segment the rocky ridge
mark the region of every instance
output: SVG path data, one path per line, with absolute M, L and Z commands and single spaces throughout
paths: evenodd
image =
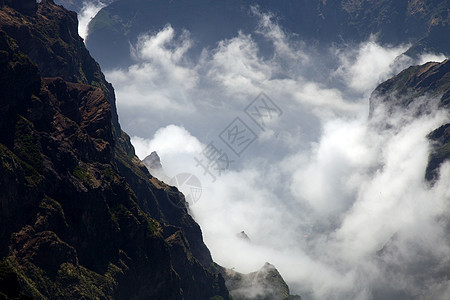
M 0 8 L 0 164 L 0 268 L 0 298 L 7 299 L 138 299 L 227 299 L 229 295 L 221 275 L 213 272 L 211 255 L 203 242 L 200 228 L 190 216 L 187 209 L 172 206 L 169 198 L 184 198 L 180 192 L 152 177 L 137 158 L 127 135 L 121 131 L 115 106 L 114 92 L 111 85 L 107 83 L 98 65 L 90 56 L 77 32 L 77 16 L 48 0 L 38 3 L 23 0 L 19 2 L 3 1 Z
M 289 287 L 288 286 L 276 268 L 271 264 L 266 262 L 258 271 L 245 274 L 237 272 L 231 269 L 225 269 L 218 266 L 217 267 L 224 276 L 227 285 L 234 300 L 301 300 L 301 297 L 297 295 L 290 295 Z
M 400 73 L 392 78 L 379 85 L 372 94 L 370 102 L 371 112 L 379 105 L 383 105 L 387 107 L 388 111 L 409 110 L 413 108 L 417 114 L 422 114 L 426 113 L 431 109 L 439 109 L 449 111 L 450 107 L 450 60 L 448 59 L 442 62 L 430 62 L 423 65 L 410 67 Z M 427 180 L 432 182 L 438 178 L 439 167 L 450 158 L 450 123 L 446 123 L 433 131 L 428 135 L 432 147 L 425 176 Z

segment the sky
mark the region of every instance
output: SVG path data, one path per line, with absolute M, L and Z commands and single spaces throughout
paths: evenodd
M 190 32 L 174 29 L 169 23 L 152 34 L 143 33 L 138 42 L 129 48 L 135 62 L 126 69 L 105 70 L 106 77 L 115 87 L 120 124 L 131 137 L 138 156 L 143 159 L 154 150 L 159 154 L 165 172 L 157 174 L 163 181 L 172 182 L 177 175 L 187 173 L 199 179 L 202 193 L 193 195 L 189 184 L 179 187 L 190 199 L 190 212 L 202 228 L 205 242 L 217 263 L 244 273 L 255 271 L 268 262 L 276 266 L 294 293 L 298 293 L 305 299 L 386 299 L 386 293 L 400 297 L 404 291 L 415 297 L 426 295 L 434 299 L 444 299 L 450 293 L 449 282 L 436 275 L 449 273 L 443 268 L 450 260 L 450 247 L 447 236 L 450 163 L 442 166 L 440 179 L 433 186 L 423 180 L 430 148 L 426 135 L 449 119 L 447 113 L 433 108 L 434 99 L 417 99 L 417 103 L 427 102 L 431 110 L 417 118 L 417 107 L 391 111 L 379 104 L 369 119 L 369 99 L 376 86 L 408 66 L 446 59 L 442 55 L 429 53 L 414 61 L 401 54 L 409 48 L 407 44 L 380 46 L 374 36 L 359 44 L 317 49 L 279 27 L 272 17 L 253 8 L 259 24 L 252 33 L 237 32 L 234 38 L 221 41 L 213 48 L 204 49 L 200 58 L 194 60 L 187 55 L 195 40 Z M 273 45 L 273 55 L 263 56 L 255 37 L 262 38 Z M 80 32 L 87 34 L 85 23 L 80 22 Z M 243 239 L 237 234 L 244 230 L 250 240 Z M 89 12 L 80 17 L 89 20 Z

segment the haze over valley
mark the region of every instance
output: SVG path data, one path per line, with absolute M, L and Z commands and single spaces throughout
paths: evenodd
M 381 40 L 387 35 L 384 31 L 334 42 L 321 37 L 302 36 L 282 13 L 283 7 L 274 12 L 266 8 L 270 3 L 239 6 L 246 20 L 241 29 L 236 23 L 199 16 L 195 25 L 190 24 L 192 9 L 178 22 L 149 22 L 153 26 L 139 32 L 135 41 L 129 32 L 129 63 L 107 61 L 106 77 L 115 86 L 121 124 L 130 135 L 138 156 L 143 159 L 154 150 L 160 156 L 166 182 L 178 174 L 189 173 L 200 179 L 202 191 L 200 198 L 190 205 L 191 214 L 201 226 L 206 243 L 218 264 L 246 273 L 257 270 L 267 261 L 275 265 L 294 292 L 306 299 L 367 299 L 388 297 L 416 297 L 430 294 L 446 298 L 448 282 L 438 275 L 448 257 L 446 222 L 448 189 L 447 183 L 448 165 L 441 165 L 440 179 L 433 183 L 424 180 L 431 147 L 426 135 L 448 121 L 448 111 L 438 108 L 439 95 L 423 95 L 408 106 L 379 103 L 378 99 L 387 95 L 371 94 L 379 84 L 411 66 L 444 61 L 446 48 L 436 52 L 423 51 L 414 56 L 404 55 L 416 42 L 403 36 Z M 257 137 L 241 155 L 236 155 L 221 136 L 237 116 Z M 244 111 L 261 92 L 282 110 L 266 117 L 263 129 Z M 233 162 L 221 165 L 222 171 L 204 169 L 197 160 L 212 143 Z M 100 20 L 101 11 L 91 25 L 93 40 Z M 251 240 L 243 240 L 236 234 L 244 230 Z M 97 43 L 88 37 L 87 46 L 92 45 L 95 55 Z M 107 11 L 120 12 L 120 2 Z M 227 33 L 215 23 L 231 27 Z M 142 22 L 130 27 L 144 29 Z M 180 187 L 186 195 L 191 190 Z

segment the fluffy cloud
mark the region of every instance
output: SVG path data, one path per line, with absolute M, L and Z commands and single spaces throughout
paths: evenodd
M 83 6 L 81 10 L 78 15 L 78 20 L 79 24 L 78 31 L 80 36 L 81 36 L 85 41 L 87 37 L 89 32 L 88 31 L 88 26 L 90 22 L 101 9 L 106 6 L 105 4 L 100 1 L 87 1 L 83 3 Z
M 197 73 L 191 69 L 189 65 L 183 63 L 184 56 L 191 46 L 191 42 L 188 35 L 185 31 L 178 37 L 175 36 L 175 32 L 171 26 L 167 26 L 154 36 L 146 35 L 142 35 L 139 39 L 137 45 L 131 49 L 133 57 L 141 63 L 129 67 L 127 71 L 119 70 L 114 70 L 108 74 L 108 79 L 114 82 L 117 92 L 117 98 L 126 100 L 126 106 L 132 107 L 138 109 L 151 106 L 153 110 L 161 111 L 174 110 L 183 113 L 194 109 L 188 98 L 188 93 L 196 87 L 198 79 Z
M 433 111 L 419 118 L 406 111 L 389 115 L 390 128 L 379 125 L 387 118 L 382 107 L 368 120 L 368 96 L 375 86 L 404 67 L 419 62 L 400 55 L 406 46 L 382 47 L 372 39 L 355 47 L 328 51 L 339 65 L 329 64 L 312 49 L 283 31 L 270 16 L 253 9 L 253 14 L 261 20 L 253 33 L 238 32 L 234 38 L 220 42 L 215 49 L 205 50 L 197 60 L 188 55 L 193 42 L 188 32 L 178 32 L 169 25 L 154 34 L 144 34 L 131 50 L 137 63 L 126 69 L 111 70 L 106 74 L 117 90 L 119 115 L 124 129 L 131 134 L 138 156 L 142 159 L 155 149 L 159 153 L 167 178 L 187 172 L 199 178 L 202 184 L 202 197 L 190 210 L 202 227 L 205 240 L 217 262 L 242 272 L 255 271 L 268 260 L 277 267 L 295 292 L 300 293 L 304 299 L 370 299 L 382 292 L 404 290 L 414 296 L 432 294 L 437 299 L 447 292 L 446 283 L 433 278 L 433 271 L 450 259 L 443 216 L 447 213 L 450 190 L 447 185 L 450 166 L 443 166 L 441 180 L 430 188 L 423 180 L 429 149 L 426 134 L 444 122 L 449 116 Z M 262 90 L 283 110 L 282 116 L 262 130 L 243 111 Z M 237 116 L 256 134 L 256 140 L 240 156 L 234 155 L 219 136 Z M 233 160 L 229 169 L 214 180 L 195 160 L 211 141 Z M 273 55 L 263 55 L 255 35 L 273 44 Z M 252 241 L 241 240 L 236 234 L 244 230 Z M 422 265 L 424 279 L 414 270 Z M 420 59 L 441 59 L 429 54 Z
M 437 54 L 427 53 L 420 56 L 416 61 L 405 55 L 402 55 L 411 45 L 388 46 L 383 47 L 377 43 L 375 37 L 371 37 L 367 42 L 360 44 L 356 49 L 337 49 L 335 53 L 340 61 L 340 65 L 333 74 L 342 80 L 348 88 L 359 93 L 371 91 L 379 84 L 386 79 L 395 75 L 410 65 L 421 64 L 431 61 L 442 61 L 446 58 L 441 54 Z
M 394 75 L 404 68 L 408 59 L 398 56 L 407 50 L 410 45 L 403 45 L 396 47 L 383 47 L 377 43 L 373 37 L 367 42 L 362 44 L 356 49 L 345 49 L 345 51 L 340 50 L 337 54 L 340 60 L 341 66 L 336 70 L 335 74 L 343 79 L 346 85 L 357 92 L 363 92 L 372 90 L 385 79 Z

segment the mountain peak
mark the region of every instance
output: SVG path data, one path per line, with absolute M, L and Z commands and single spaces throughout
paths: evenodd
M 156 151 L 154 151 L 144 159 L 143 162 L 149 169 L 154 170 L 158 170 L 162 169 L 162 165 L 160 159 L 160 158 Z

